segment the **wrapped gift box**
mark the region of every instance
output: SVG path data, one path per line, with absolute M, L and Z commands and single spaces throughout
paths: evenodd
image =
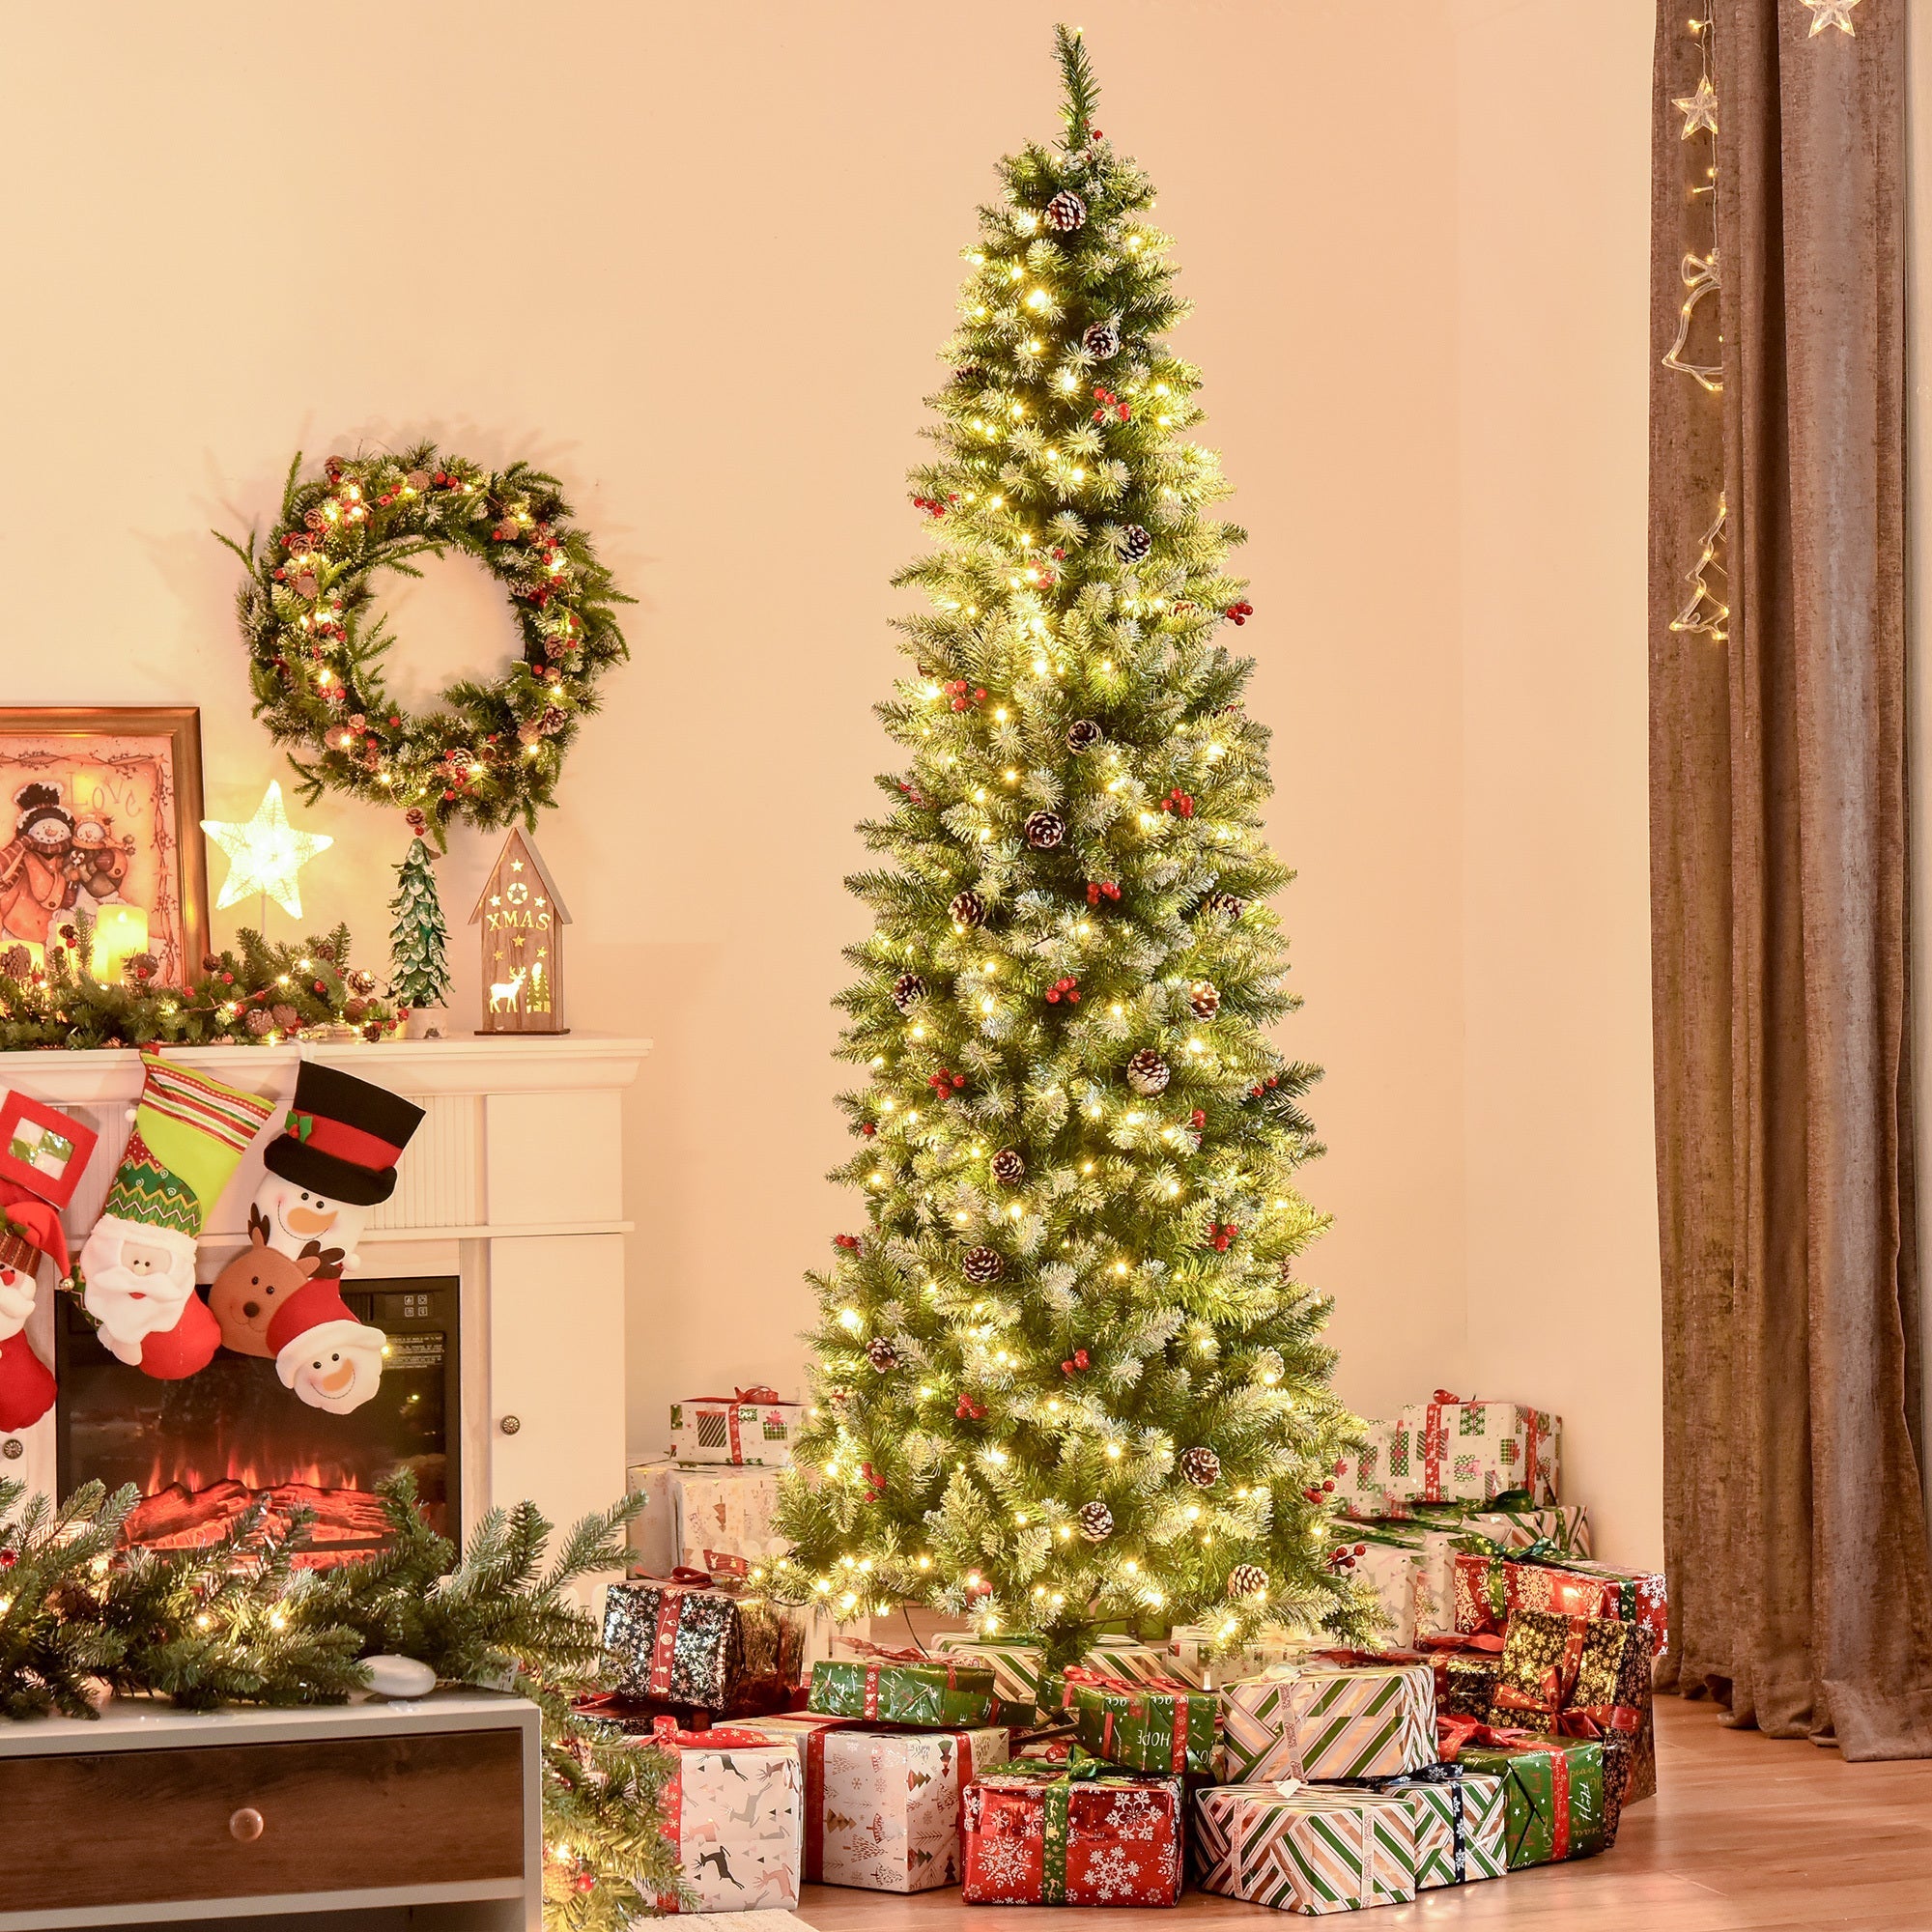
M 1590 1856 L 1605 1849 L 1603 1747 L 1597 1742 L 1533 1736 L 1518 1731 L 1495 1731 L 1471 1724 L 1472 1742 L 1462 1743 L 1452 1734 L 1443 1746 L 1466 1771 L 1499 1776 L 1504 1781 L 1506 1857 L 1509 1870 Z
M 665 1833 L 678 1848 L 682 1874 L 696 1895 L 690 1909 L 710 1914 L 797 1907 L 803 1844 L 802 1774 L 796 1749 L 787 1743 L 773 1744 L 754 1732 L 724 1729 L 696 1733 L 678 1732 L 668 1719 L 661 1719 L 658 1740 L 677 1757 L 677 1774 L 665 1792 Z M 660 1908 L 674 1913 L 684 1908 L 667 1897 Z
M 1311 1787 L 1292 1779 L 1274 1783 L 1236 1784 L 1209 1788 L 1196 1793 L 1196 1857 L 1202 1889 L 1279 1910 L 1314 1915 L 1409 1902 L 1418 1883 L 1414 1813 L 1405 1796 L 1364 1790 Z
M 645 1495 L 644 1508 L 631 1520 L 627 1533 L 633 1572 L 649 1577 L 664 1577 L 678 1569 L 698 1570 L 714 1576 L 743 1578 L 780 1557 L 788 1547 L 773 1530 L 779 1470 L 769 1465 L 685 1467 L 674 1462 L 664 1461 L 632 1466 L 628 1471 L 628 1490 Z
M 1389 1468 L 1395 1424 L 1381 1421 L 1369 1423 L 1362 1446 L 1345 1451 L 1335 1463 L 1331 1492 L 1336 1507 L 1348 1515 L 1369 1520 L 1396 1515 L 1401 1501 L 1389 1484 Z
M 1493 1649 L 1432 1650 L 1432 1656 L 1438 1716 L 1451 1715 L 1487 1723 L 1493 1707 L 1493 1693 L 1501 1672 L 1500 1643 Z
M 1106 1762 L 1144 1772 L 1212 1774 L 1218 1713 L 1216 1692 L 1196 1690 L 1174 1678 L 1136 1683 L 1077 1667 L 1066 1673 L 1077 1735 L 1086 1748 Z
M 965 1903 L 1098 1906 L 1115 1905 L 1170 1906 L 1179 1901 L 1182 1881 L 1182 1781 L 1100 1771 L 1090 1761 L 1063 1768 L 1014 1765 L 976 1779 L 965 1795 Z
M 881 1722 L 899 1722 L 955 1729 L 982 1726 L 991 1722 L 995 1698 L 995 1677 L 991 1666 L 945 1655 L 932 1660 L 916 1651 L 876 1650 L 863 1659 L 826 1659 L 813 1663 L 808 1708 L 811 1713 Z
M 1387 1640 L 1398 1647 L 1412 1644 L 1419 1631 L 1435 1627 L 1422 1616 L 1427 1585 L 1423 1532 L 1411 1524 L 1338 1521 L 1329 1558 L 1330 1566 L 1370 1586 L 1389 1622 Z
M 804 1775 L 805 1877 L 810 1882 L 907 1893 L 963 1882 L 963 1801 L 978 1769 L 1001 1764 L 1009 1753 L 1009 1732 L 999 1727 L 925 1732 L 883 1729 L 810 1715 L 761 1720 L 753 1727 L 775 1742 L 790 1741 L 800 1752 Z
M 1479 1540 L 1500 1553 L 1535 1547 L 1559 1557 L 1587 1557 L 1591 1548 L 1586 1506 L 1477 1508 L 1471 1505 L 1416 1505 L 1403 1518 L 1367 1522 L 1337 1520 L 1335 1561 L 1350 1574 L 1369 1582 L 1392 1619 L 1396 1643 L 1455 1629 L 1454 1557 Z M 1399 1551 L 1408 1551 L 1412 1562 L 1404 1566 Z
M 1628 1634 L 1620 1645 L 1605 1634 L 1585 1648 L 1573 1696 L 1573 1706 L 1596 1723 L 1606 1741 L 1619 1735 L 1630 1737 L 1629 1774 L 1621 1788 L 1620 1804 L 1628 1805 L 1657 1794 L 1657 1757 L 1653 1697 L 1654 1656 L 1646 1630 L 1619 1621 L 1618 1628 Z M 1633 1712 L 1637 1719 L 1634 1733 L 1629 1726 Z
M 1257 1678 L 1225 1685 L 1221 1690 L 1223 1731 L 1217 1757 L 1218 1776 L 1230 1784 L 1258 1783 L 1274 1778 L 1321 1779 L 1397 1776 L 1435 1761 L 1436 1756 L 1434 1673 L 1428 1662 L 1340 1663 L 1317 1654 L 1300 1663 L 1278 1666 Z
M 1667 1637 L 1667 1593 L 1663 1575 L 1628 1571 L 1579 1559 L 1556 1563 L 1523 1561 L 1493 1553 L 1487 1555 L 1459 1550 L 1454 1557 L 1455 1628 L 1460 1632 L 1502 1632 L 1517 1609 L 1535 1609 L 1570 1616 L 1605 1616 L 1641 1625 L 1647 1632 L 1654 1652 L 1661 1651 Z
M 1561 1418 L 1513 1402 L 1460 1400 L 1439 1389 L 1429 1402 L 1403 1407 L 1388 1439 L 1384 1487 L 1400 1502 L 1467 1501 L 1487 1505 L 1505 1492 L 1524 1492 L 1531 1508 L 1554 1504 L 1558 1493 Z
M 734 1392 L 732 1396 L 702 1396 L 688 1398 L 671 1405 L 672 1458 L 681 1463 L 788 1465 L 805 1412 L 801 1405 L 782 1401 L 770 1388 L 754 1387 Z
M 1206 1689 L 1258 1675 L 1276 1664 L 1294 1662 L 1320 1646 L 1324 1639 L 1267 1630 L 1246 1643 L 1219 1651 L 1216 1626 L 1185 1625 L 1173 1630 L 1164 1652 L 1167 1674 Z
M 745 1672 L 745 1628 L 740 1605 L 730 1591 L 655 1579 L 613 1583 L 607 1590 L 603 1643 L 618 1668 L 614 1688 L 621 1695 L 666 1699 L 716 1711 L 725 1709 Z
M 932 1640 L 935 1652 L 989 1666 L 994 1674 L 995 1702 L 994 1720 L 1012 1728 L 1028 1728 L 1037 1721 L 1042 1699 L 1042 1682 L 1046 1675 L 1044 1639 L 1031 1633 L 987 1636 L 956 1632 L 941 1634 Z
M 1436 1763 L 1400 1777 L 1368 1781 L 1368 1788 L 1400 1795 L 1410 1807 L 1415 1833 L 1415 1884 L 1417 1890 L 1499 1877 L 1506 1875 L 1506 1806 L 1503 1779 L 1496 1775 L 1468 1771 L 1461 1764 Z

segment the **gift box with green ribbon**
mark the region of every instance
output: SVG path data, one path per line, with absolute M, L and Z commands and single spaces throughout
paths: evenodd
M 1392 1661 L 1373 1654 L 1330 1651 L 1221 1687 L 1223 1734 L 1216 1761 L 1217 1775 L 1226 1782 L 1246 1784 L 1286 1777 L 1311 1780 L 1401 1775 L 1435 1760 L 1434 1673 L 1427 1661 Z
M 1603 1616 L 1636 1624 L 1646 1629 L 1654 1653 L 1662 1650 L 1667 1637 L 1667 1594 L 1664 1577 L 1560 1555 L 1548 1545 L 1508 1551 L 1472 1538 L 1471 1547 L 1458 1549 L 1454 1562 L 1455 1629 L 1462 1632 L 1503 1632 L 1513 1610 L 1535 1609 L 1569 1616 Z
M 1438 1762 L 1399 1777 L 1363 1780 L 1360 1788 L 1401 1795 L 1411 1808 L 1416 1837 L 1415 1884 L 1418 1890 L 1503 1876 L 1507 1870 L 1505 1851 L 1506 1808 L 1503 1780 L 1499 1776 L 1468 1770 L 1461 1764 Z
M 1418 1867 L 1414 1811 L 1405 1795 L 1308 1784 L 1292 1778 L 1274 1782 L 1221 1785 L 1195 1794 L 1196 1860 L 1200 1887 L 1208 1892 L 1309 1916 L 1407 1902 L 1415 1896 Z
M 812 1665 L 807 1709 L 811 1713 L 879 1722 L 898 1722 L 954 1729 L 990 1724 L 995 1702 L 995 1675 L 989 1664 L 962 1662 L 952 1656 L 931 1658 L 914 1649 L 891 1649 L 848 1640 L 846 1648 L 863 1652 L 860 1658 L 820 1660 Z
M 1182 1784 L 1179 1778 L 1140 1776 L 1107 1767 L 1076 1750 L 1066 1766 L 1012 1763 L 980 1775 L 966 1792 L 963 1815 L 965 1840 L 963 1899 L 966 1903 L 1070 1906 L 1171 1906 L 1178 1902 L 1182 1885 Z
M 1595 1855 L 1606 1847 L 1602 1743 L 1542 1735 L 1516 1728 L 1492 1727 L 1469 1719 L 1446 1718 L 1438 1725 L 1443 1760 L 1462 1764 L 1465 1771 L 1500 1776 L 1504 1781 L 1506 1859 L 1509 1870 Z
M 1152 1772 L 1209 1775 L 1213 1768 L 1218 1712 L 1216 1692 L 1196 1690 L 1176 1679 L 1132 1682 L 1076 1665 L 1065 1673 L 1080 1742 L 1097 1757 L 1130 1769 Z

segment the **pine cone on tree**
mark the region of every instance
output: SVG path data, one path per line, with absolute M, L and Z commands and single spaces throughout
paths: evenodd
M 1144 1096 L 1153 1096 L 1167 1089 L 1171 1076 L 1171 1069 L 1159 1053 L 1151 1048 L 1143 1048 L 1136 1052 L 1127 1063 L 1126 1077 L 1132 1091 Z
M 1118 354 L 1122 345 L 1121 333 L 1117 325 L 1111 321 L 1093 324 L 1084 333 L 1082 339 L 1084 349 L 1097 360 L 1108 360 Z
M 1260 1597 L 1267 1590 L 1269 1579 L 1266 1572 L 1254 1564 L 1242 1563 L 1233 1567 L 1227 1580 L 1227 1592 L 1229 1597 L 1236 1600 Z
M 1208 895 L 1202 902 L 1203 910 L 1219 916 L 1232 922 L 1239 919 L 1245 909 L 1245 901 L 1236 895 L 1222 891 L 1216 891 Z
M 962 1259 L 962 1271 L 968 1280 L 977 1285 L 986 1285 L 1001 1279 L 1005 1271 L 1004 1260 L 998 1251 L 986 1245 L 977 1245 L 967 1250 Z
M 1101 725 L 1096 721 L 1082 719 L 1074 722 L 1067 728 L 1065 738 L 1069 749 L 1076 753 L 1084 752 L 1098 743 L 1104 735 Z
M 956 924 L 969 928 L 979 927 L 987 916 L 985 902 L 976 891 L 967 888 L 953 897 L 949 906 L 950 916 Z
M 1129 563 L 1137 562 L 1146 557 L 1151 551 L 1153 540 L 1147 528 L 1131 524 L 1121 530 L 1118 540 L 1118 551 L 1122 559 Z
M 907 1013 L 927 995 L 927 984 L 918 973 L 908 972 L 895 979 L 891 995 L 894 1005 L 902 1015 Z
M 1210 1448 L 1196 1446 L 1183 1451 L 1179 1460 L 1179 1466 L 1183 1479 L 1191 1485 L 1204 1489 L 1211 1487 L 1220 1478 L 1220 1459 Z
M 899 1365 L 901 1357 L 898 1348 L 888 1337 L 880 1336 L 874 1338 L 868 1345 L 867 1352 L 872 1368 L 882 1374 L 887 1373 Z
M 1003 1149 L 992 1156 L 991 1169 L 996 1179 L 1007 1185 L 1016 1185 L 1025 1178 L 1026 1170 L 1024 1158 L 1016 1150 Z
M 1065 822 L 1060 815 L 1050 810 L 1041 810 L 1031 814 L 1026 821 L 1024 830 L 1028 844 L 1036 849 L 1048 850 L 1058 847 L 1063 841 L 1065 831 Z
M 1044 211 L 1044 218 L 1047 226 L 1056 232 L 1065 234 L 1073 233 L 1084 225 L 1088 216 L 1087 204 L 1081 196 L 1069 189 L 1062 189 L 1051 198 Z
M 1078 1515 L 1078 1522 L 1081 1535 L 1088 1541 L 1097 1543 L 1103 1541 L 1113 1533 L 1114 1519 L 1111 1511 L 1104 1502 L 1094 1500 L 1083 1506 Z
M 1213 1017 L 1219 1009 L 1221 999 L 1220 991 L 1208 980 L 1196 980 L 1188 988 L 1190 1009 L 1196 1017 L 1206 1020 Z

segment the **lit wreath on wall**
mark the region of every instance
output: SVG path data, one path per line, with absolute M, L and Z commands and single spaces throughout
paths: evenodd
M 600 671 L 629 655 L 611 608 L 627 602 L 572 515 L 555 478 L 519 462 L 497 473 L 426 443 L 397 456 L 330 457 L 321 478 L 299 481 L 300 453 L 290 467 L 280 516 L 262 554 L 222 537 L 250 572 L 238 598 L 256 706 L 275 741 L 286 746 L 310 804 L 330 788 L 425 814 L 440 844 L 452 819 L 487 829 L 534 824 L 538 809 L 552 805 L 562 760 L 582 715 L 594 709 Z M 523 655 L 494 681 L 453 681 L 425 714 L 412 717 L 387 697 L 381 662 L 394 641 L 384 617 L 371 614 L 378 570 L 418 575 L 410 558 L 455 550 L 475 559 L 505 588 L 524 639 Z

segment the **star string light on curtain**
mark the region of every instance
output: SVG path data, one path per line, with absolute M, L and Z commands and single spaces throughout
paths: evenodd
M 1861 0 L 1800 0 L 1812 15 L 1806 39 L 1815 38 L 1828 27 L 1835 26 L 1848 36 L 1855 36 L 1856 29 L 1850 17 L 1851 9 Z

